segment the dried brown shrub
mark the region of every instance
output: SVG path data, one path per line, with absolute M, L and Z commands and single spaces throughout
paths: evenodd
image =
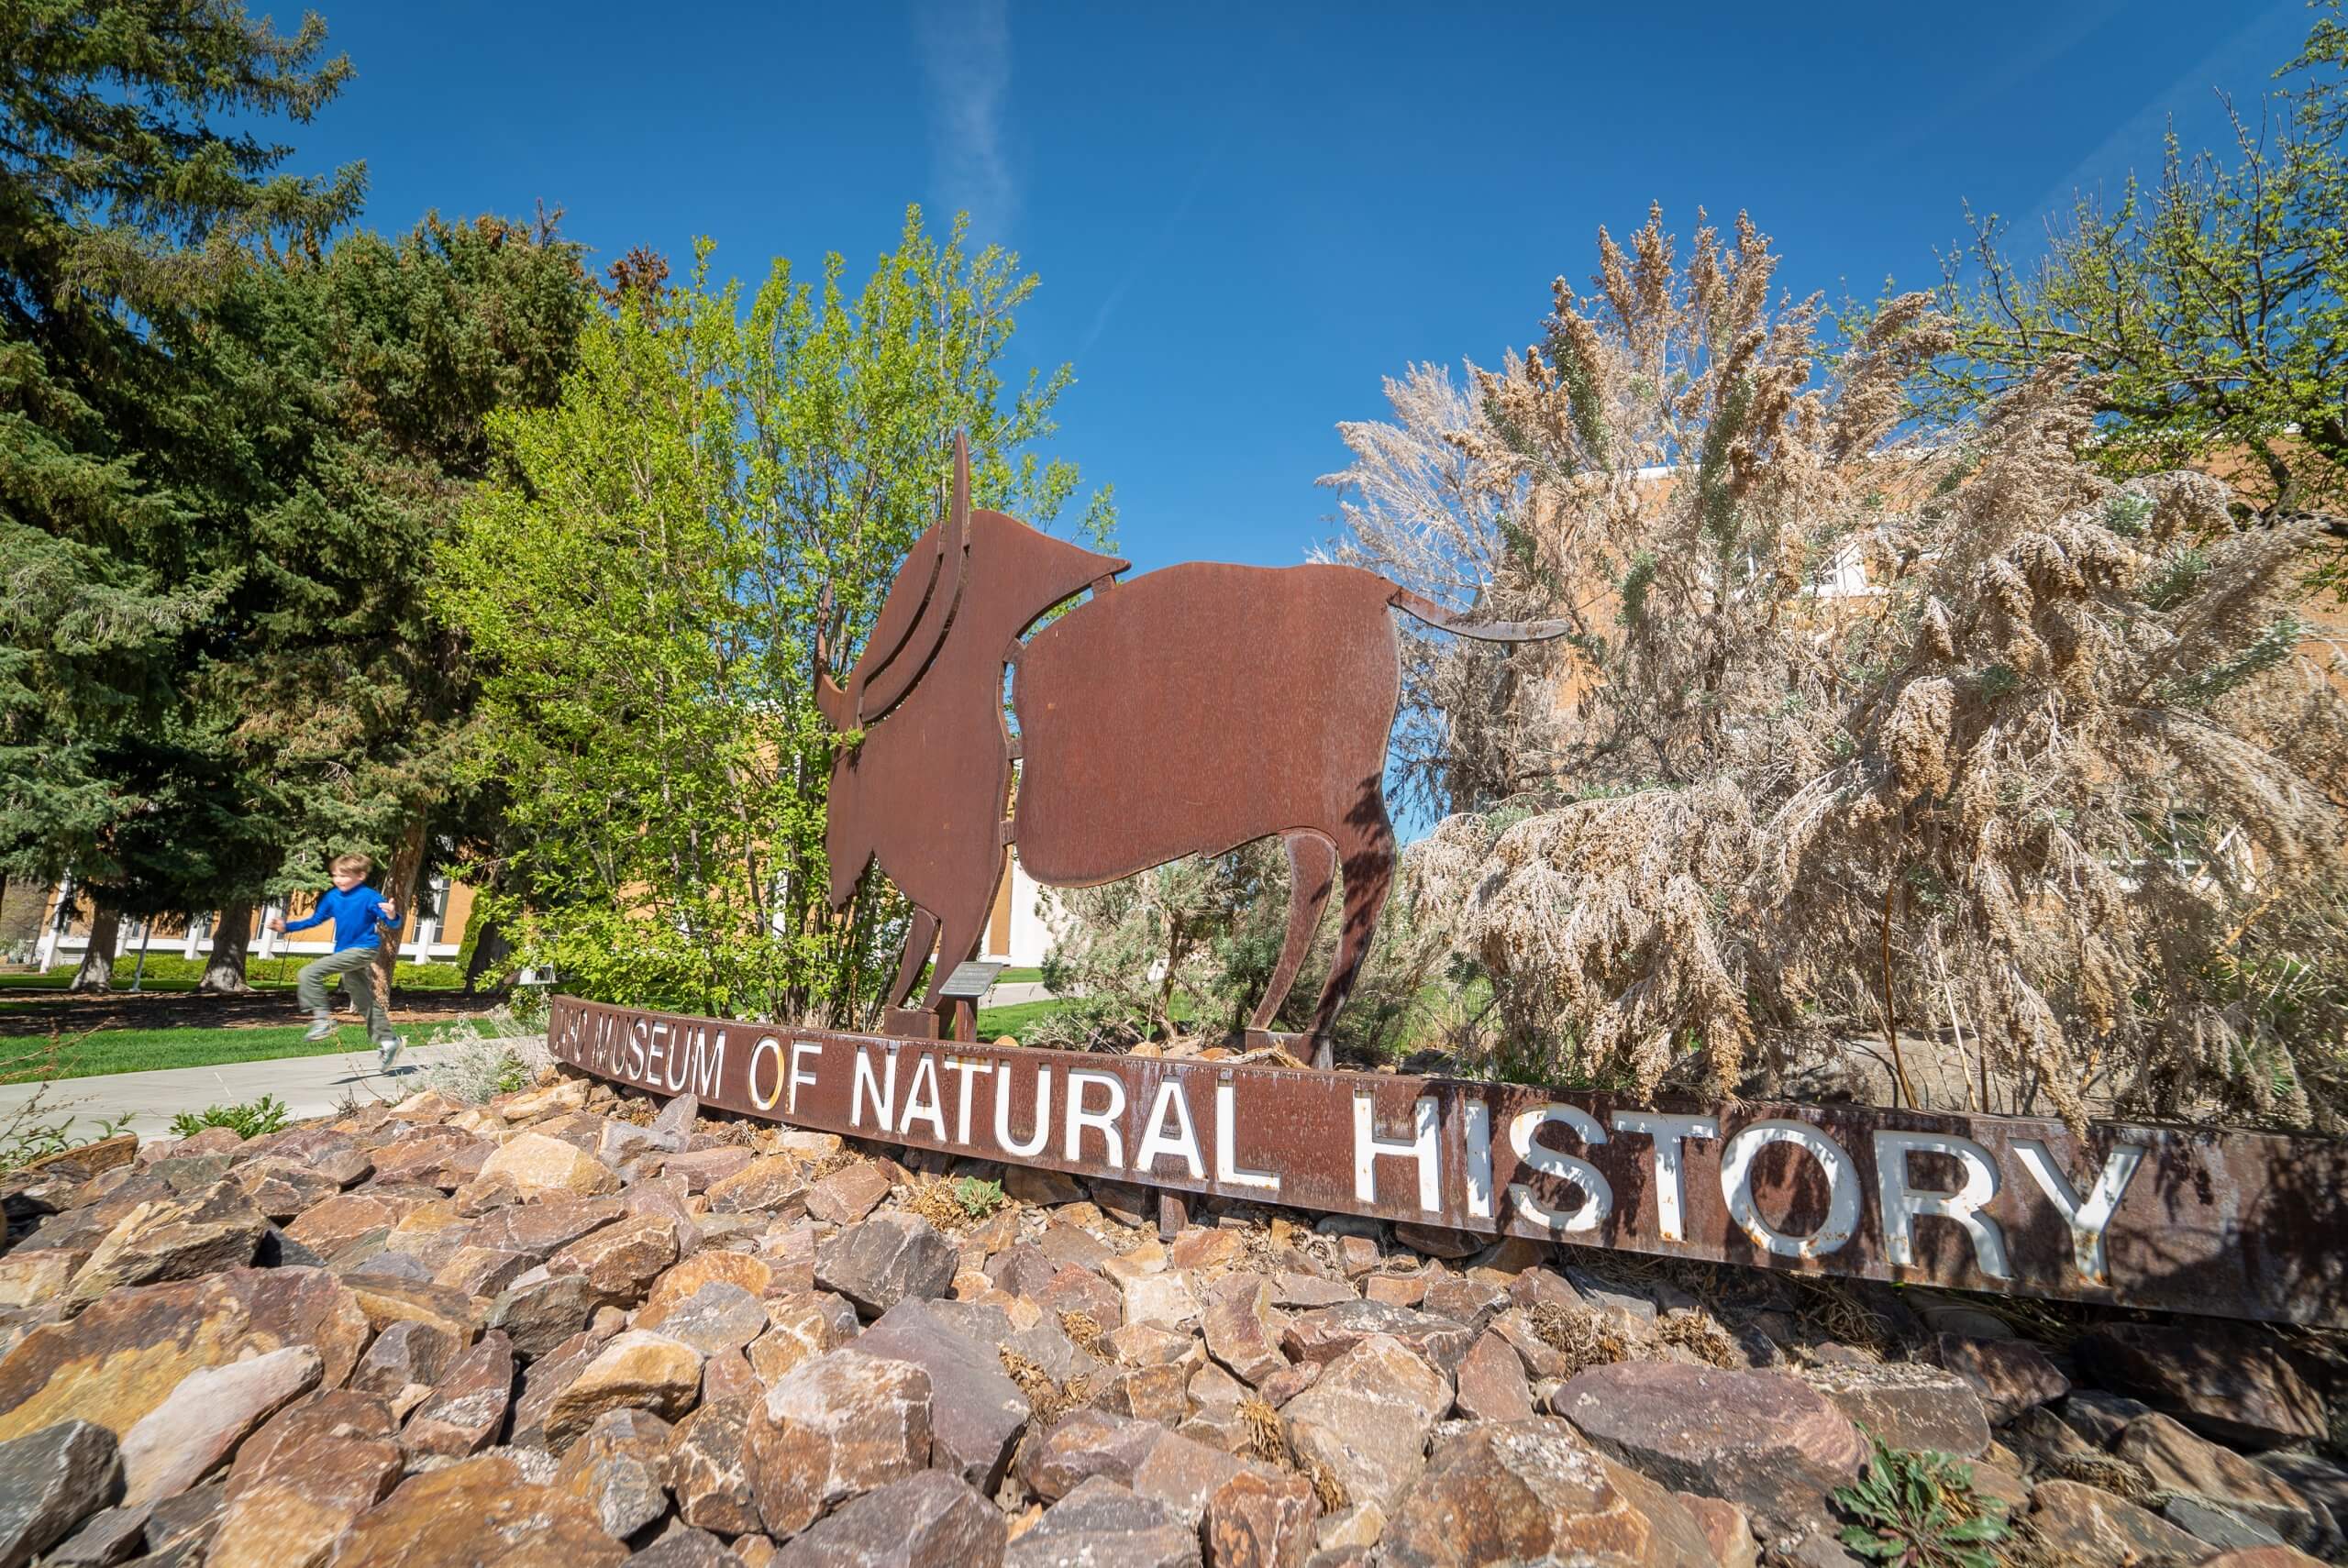
M 2304 623 L 2302 532 L 2235 527 L 2222 485 L 2190 472 L 2111 481 L 2081 458 L 2095 438 L 2088 391 L 2071 363 L 2051 360 L 1962 428 L 1903 428 L 1909 380 L 1951 343 L 1922 294 L 1891 301 L 1822 369 L 1817 301 L 1769 303 L 1769 242 L 1741 217 L 1732 238 L 1702 226 L 1684 265 L 1655 214 L 1625 250 L 1604 234 L 1591 294 L 1558 283 L 1543 342 L 1459 389 L 1432 367 L 1389 384 L 1396 423 L 1341 426 L 1357 461 L 1340 475 L 1346 532 L 1334 552 L 1482 618 L 1566 618 L 1569 637 L 1533 647 L 1457 643 L 1409 626 L 1401 764 L 1409 789 L 1450 815 L 1414 854 L 1419 923 L 1448 933 L 1493 988 L 1480 1048 L 1493 1070 L 1568 1083 L 1761 1093 L 1861 1033 L 1880 1036 L 1897 1070 L 1902 1036 L 1931 1031 L 1959 1065 L 1960 1109 L 2236 1114 L 2290 1125 L 2347 1126 L 2346 973 L 2348 723 L 2326 643 Z
M 1080 1349 L 1098 1357 L 1108 1360 L 1109 1353 L 1103 1342 L 1104 1331 L 1099 1322 L 1089 1313 L 1080 1310 L 1071 1310 L 1059 1313 L 1059 1321 L 1063 1333 Z
M 1640 1358 L 1641 1342 L 1615 1319 L 1594 1309 L 1568 1307 L 1546 1301 L 1530 1309 L 1530 1323 L 1534 1334 L 1568 1364 L 1563 1375 L 1570 1376 L 1589 1368 Z

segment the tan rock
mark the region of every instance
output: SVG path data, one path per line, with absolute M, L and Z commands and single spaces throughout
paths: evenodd
M 551 1275 L 575 1274 L 586 1278 L 599 1303 L 627 1307 L 639 1302 L 658 1277 L 679 1260 L 674 1229 L 665 1217 L 648 1215 L 628 1219 L 593 1231 L 554 1253 L 546 1265 Z
M 231 1493 L 205 1561 L 207 1568 L 316 1568 L 326 1562 L 339 1537 L 354 1521 L 391 1494 L 402 1479 L 403 1461 L 400 1447 L 385 1439 L 328 1436 L 305 1441 L 288 1462 L 261 1467 Z
M 794 1157 L 777 1155 L 757 1158 L 742 1169 L 710 1184 L 705 1190 L 710 1210 L 718 1213 L 782 1210 L 801 1199 L 807 1192 L 802 1164 Z
M 323 1269 L 288 1267 L 267 1270 L 234 1269 L 198 1279 L 116 1292 L 94 1304 L 73 1321 L 34 1328 L 0 1359 L 0 1442 L 77 1416 L 125 1434 L 194 1371 L 302 1342 L 319 1353 L 323 1382 L 336 1386 L 348 1377 L 369 1331 L 368 1320 L 350 1293 Z
M 309 1346 L 288 1345 L 247 1360 L 193 1370 L 122 1438 L 120 1449 L 125 1478 L 124 1506 L 136 1507 L 176 1496 L 196 1483 L 280 1407 L 316 1386 L 323 1370 L 319 1355 Z
M 780 1382 L 803 1364 L 828 1352 L 840 1342 L 828 1315 L 811 1300 L 778 1312 L 770 1308 L 770 1330 L 745 1348 L 748 1360 L 759 1378 L 770 1386 Z
M 836 1171 L 819 1180 L 807 1194 L 806 1211 L 811 1217 L 836 1224 L 849 1224 L 864 1219 L 889 1194 L 890 1180 L 877 1163 L 866 1161 Z
M 2030 1521 L 2050 1560 L 2080 1568 L 2130 1568 L 2154 1559 L 2173 1558 L 2194 1563 L 2211 1554 L 2210 1549 L 2187 1533 L 2143 1508 L 2092 1485 L 2060 1480 L 2042 1481 L 2033 1491 Z
M 618 1174 L 574 1145 L 537 1132 L 523 1132 L 509 1140 L 488 1157 L 478 1173 L 482 1179 L 508 1181 L 525 1198 L 545 1197 L 593 1197 L 616 1192 L 621 1185 Z
M 1322 1512 L 1317 1495 L 1306 1480 L 1292 1474 L 1272 1475 L 1253 1468 L 1241 1471 L 1221 1484 L 1208 1498 L 1203 1519 L 1208 1557 L 1220 1568 L 1301 1568 L 1315 1548 L 1314 1530 Z
M 481 1333 L 482 1305 L 475 1299 L 450 1288 L 423 1282 L 409 1282 L 372 1274 L 354 1274 L 345 1276 L 345 1284 L 372 1326 L 381 1331 L 400 1321 L 415 1321 L 433 1327 L 463 1345 L 471 1344 Z
M 690 1297 L 705 1284 L 720 1281 L 738 1286 L 755 1297 L 766 1297 L 773 1288 L 776 1275 L 772 1265 L 754 1253 L 712 1248 L 699 1251 L 662 1273 L 644 1299 L 646 1311 L 659 1310 L 669 1302 Z
M 1462 1568 L 1502 1561 L 1564 1560 L 1578 1554 L 1602 1553 L 1641 1564 L 1662 1563 L 1655 1530 L 1645 1514 L 1614 1484 L 1601 1457 L 1565 1420 L 1538 1419 L 1485 1424 L 1438 1446 L 1423 1474 L 1399 1500 L 1382 1540 L 1382 1561 L 1400 1568 Z M 1698 1538 L 1707 1560 L 1693 1563 L 1673 1559 L 1674 1568 L 1710 1568 L 1708 1550 Z
M 393 1227 L 422 1200 L 417 1198 L 364 1190 L 340 1193 L 304 1211 L 284 1228 L 287 1235 L 320 1255 L 327 1257 L 370 1231 Z
M 699 1397 L 702 1354 L 681 1342 L 647 1331 L 627 1331 L 608 1341 L 571 1383 L 553 1398 L 544 1427 L 548 1447 L 559 1454 L 606 1411 L 625 1408 L 647 1410 L 666 1419 L 683 1416 Z
M 1123 1282 L 1123 1313 L 1125 1324 L 1146 1324 L 1170 1331 L 1184 1331 L 1198 1326 L 1201 1309 L 1189 1275 L 1180 1271 L 1140 1275 Z
M 1214 1272 L 1234 1267 L 1246 1254 L 1246 1232 L 1235 1229 L 1188 1227 L 1176 1236 L 1168 1251 L 1169 1267 L 1184 1271 Z
M 0 1311 L 39 1306 L 58 1297 L 65 1288 L 78 1262 L 74 1254 L 59 1249 L 42 1249 L 0 1256 Z
M 626 1548 L 607 1535 L 586 1505 L 548 1485 L 528 1484 L 512 1459 L 484 1455 L 411 1477 L 385 1500 L 353 1523 L 333 1560 L 334 1568 L 616 1568 L 628 1555 Z

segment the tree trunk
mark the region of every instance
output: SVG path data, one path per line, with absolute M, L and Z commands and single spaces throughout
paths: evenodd
M 513 950 L 501 927 L 493 920 L 483 923 L 473 942 L 473 949 L 463 977 L 462 989 L 465 995 L 475 994 L 479 979 L 484 975 L 502 969 Z
M 228 903 L 220 910 L 212 935 L 212 949 L 196 990 L 201 993 L 224 994 L 246 994 L 252 990 L 245 976 L 250 943 L 254 905 L 250 900 Z
M 399 911 L 403 929 L 412 926 L 417 918 L 413 900 L 426 845 L 426 822 L 420 813 L 405 826 L 386 873 L 383 891 Z M 391 990 L 398 961 L 399 933 L 394 932 L 384 939 L 377 958 L 378 980 L 387 1012 L 390 1005 Z
M 73 992 L 105 992 L 110 990 L 110 977 L 119 933 L 119 914 L 116 909 L 101 901 L 94 901 L 89 942 L 83 960 L 68 990 Z

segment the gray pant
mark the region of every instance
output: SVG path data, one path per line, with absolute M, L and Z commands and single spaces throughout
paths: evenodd
M 331 982 L 338 977 L 364 1018 L 370 1041 L 380 1042 L 393 1037 L 392 1027 L 375 986 L 374 969 L 379 951 L 372 946 L 346 949 L 304 966 L 297 976 L 297 996 L 302 1005 L 321 1020 L 330 1018 L 328 990 Z

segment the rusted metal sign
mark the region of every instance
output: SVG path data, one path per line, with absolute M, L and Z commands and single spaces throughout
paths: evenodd
M 798 1126 L 1191 1194 L 1757 1266 L 2276 1320 L 2348 1327 L 2348 1145 L 2330 1140 L 2108 1125 L 2077 1139 L 2056 1121 L 1746 1102 L 1713 1107 L 1638 1105 L 1617 1096 L 1432 1078 L 991 1047 L 771 1027 L 631 1010 L 556 997 L 548 1039 L 555 1056 L 605 1078 Z
M 1343 884 L 1338 948 L 1311 1024 L 1316 1065 L 1330 1066 L 1329 1030 L 1368 952 L 1391 881 L 1396 846 L 1380 784 L 1401 685 L 1395 608 L 1456 635 L 1504 643 L 1556 638 L 1567 624 L 1468 622 L 1375 573 L 1325 563 L 1275 569 L 1191 562 L 1116 582 L 1130 563 L 1054 539 L 1002 513 L 971 509 L 967 448 L 957 436 L 952 509 L 911 548 L 843 687 L 833 679 L 828 651 L 840 628 L 828 625 L 814 647 L 816 701 L 833 729 L 862 737 L 839 752 L 830 778 L 826 839 L 833 905 L 843 909 L 875 862 L 915 908 L 884 1017 L 891 1033 L 932 1036 L 947 975 L 979 950 L 1009 843 L 1036 882 L 1059 888 L 1103 884 L 1176 859 L 1280 837 L 1291 865 L 1290 909 L 1282 952 L 1250 1026 L 1268 1031 L 1292 985 L 1332 892 Z M 934 945 L 938 958 L 920 1010 L 903 1008 Z M 1002 712 L 1007 670 L 1020 733 L 1014 743 Z M 1091 596 L 1028 639 L 1042 617 L 1090 590 Z M 1009 822 L 1013 761 L 1020 787 Z

